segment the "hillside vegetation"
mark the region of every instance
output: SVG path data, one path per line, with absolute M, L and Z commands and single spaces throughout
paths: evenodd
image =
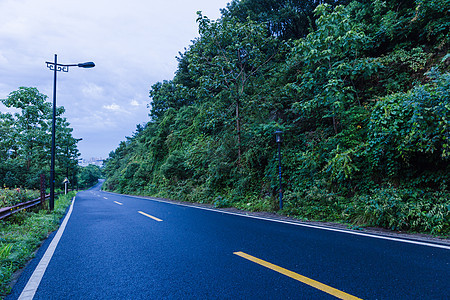
M 198 12 L 199 35 L 178 58 L 179 65 L 174 78 L 151 85 L 149 110 L 151 121 L 144 125 L 138 125 L 135 133 L 110 154 L 105 167 L 107 178 L 104 187 L 117 192 L 167 197 L 188 201 L 213 203 L 217 207 L 232 206 L 243 209 L 276 211 L 278 207 L 278 157 L 274 134 L 276 130 L 283 130 L 282 165 L 284 201 L 283 214 L 309 219 L 345 222 L 359 226 L 375 226 L 445 235 L 449 233 L 450 215 L 450 144 L 450 53 L 450 0 L 323 1 L 303 0 L 234 0 L 223 10 L 221 19 L 211 20 Z

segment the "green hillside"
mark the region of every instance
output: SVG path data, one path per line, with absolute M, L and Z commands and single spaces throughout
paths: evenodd
M 198 12 L 199 38 L 195 39 L 178 58 L 179 65 L 174 78 L 151 86 L 149 110 L 151 121 L 137 127 L 136 132 L 111 153 L 105 168 L 107 176 L 105 188 L 123 193 L 159 196 L 189 201 L 214 203 L 217 207 L 232 206 L 243 209 L 276 211 L 278 207 L 278 158 L 274 132 L 279 129 L 285 133 L 282 148 L 282 167 L 284 202 L 282 213 L 304 219 L 346 222 L 359 226 L 373 226 L 445 235 L 449 233 L 450 215 L 450 100 L 450 4 L 450 0 L 324 1 L 302 0 L 234 0 L 223 10 L 221 20 L 211 20 Z

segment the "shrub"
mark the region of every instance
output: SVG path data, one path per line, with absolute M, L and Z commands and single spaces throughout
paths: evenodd
M 0 208 L 13 206 L 20 203 L 35 199 L 39 197 L 39 193 L 40 192 L 31 190 L 16 188 L 18 189 L 11 189 L 3 188 L 5 189 L 0 189 Z
M 161 167 L 161 172 L 164 177 L 168 179 L 181 180 L 185 179 L 191 175 L 191 171 L 186 165 L 186 159 L 183 153 L 179 151 L 173 151 L 169 156 L 166 161 Z
M 349 214 L 348 219 L 356 224 L 361 225 L 375 226 L 387 228 L 394 230 L 405 230 L 421 232 L 428 232 L 434 234 L 448 234 L 450 230 L 450 205 L 448 201 L 450 194 L 448 191 L 424 191 L 416 189 L 402 189 L 389 187 L 376 189 L 371 195 L 356 196 L 348 210 Z
M 44 209 L 37 213 L 27 212 L 16 213 L 13 218 L 10 218 L 5 221 L 0 221 L 0 297 L 5 296 L 10 290 L 9 283 L 11 275 L 17 270 L 24 266 L 28 260 L 32 258 L 33 253 L 39 245 L 41 241 L 47 237 L 49 233 L 58 228 L 60 219 L 65 213 L 67 208 L 70 204 L 74 193 L 72 192 L 56 199 L 55 204 L 55 209 L 50 213 Z

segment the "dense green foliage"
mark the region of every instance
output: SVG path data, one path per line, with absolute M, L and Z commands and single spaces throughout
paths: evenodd
M 11 92 L 6 99 L 1 99 L 2 103 L 7 107 L 15 109 L 16 113 L 0 113 L 0 186 L 13 187 L 22 187 L 40 189 L 40 174 L 46 174 L 48 183 L 50 171 L 52 112 L 52 105 L 47 101 L 47 96 L 41 93 L 35 88 L 20 87 L 17 91 Z M 78 140 L 72 137 L 72 129 L 67 121 L 62 115 L 64 111 L 64 107 L 58 107 L 56 122 L 56 182 L 62 182 L 67 173 L 76 171 L 79 153 L 76 145 Z
M 137 128 L 136 132 L 111 153 L 105 167 L 107 178 L 105 188 L 120 192 L 166 196 L 188 201 L 209 202 L 219 207 L 232 206 L 253 210 L 277 210 L 277 151 L 273 133 L 278 130 L 285 132 L 282 150 L 284 205 L 283 213 L 309 219 L 341 221 L 359 225 L 381 226 L 398 230 L 411 230 L 447 234 L 450 229 L 449 154 L 450 148 L 450 57 L 448 53 L 450 42 L 450 0 L 323 1 L 303 0 L 234 0 L 222 12 L 222 18 L 214 21 L 198 13 L 199 36 L 179 58 L 179 67 L 173 79 L 157 83 L 151 87 L 150 122 Z
M 20 189 L 21 188 L 14 189 L 2 188 L 4 189 L 0 189 L 0 208 L 9 207 L 13 206 L 20 203 L 36 199 L 40 197 L 39 191 L 34 190 Z
M 23 212 L 16 214 L 9 218 L 0 222 L 0 298 L 2 299 L 10 290 L 9 284 L 13 273 L 23 267 L 33 257 L 34 253 L 43 239 L 47 238 L 48 234 L 58 228 L 60 221 L 75 194 L 71 193 L 58 197 L 55 201 L 55 209 L 50 213 L 44 210 L 37 212 Z
M 78 176 L 78 178 L 79 188 L 84 189 L 89 188 L 95 185 L 102 176 L 102 173 L 101 168 L 95 165 L 89 165 L 85 167 L 79 167 L 80 169 Z

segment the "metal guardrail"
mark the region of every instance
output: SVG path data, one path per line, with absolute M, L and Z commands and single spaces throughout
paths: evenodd
M 38 199 L 31 200 L 26 202 L 20 203 L 14 206 L 2 208 L 0 208 L 0 220 L 4 219 L 12 215 L 25 209 L 27 209 L 41 204 L 41 198 L 36 198 Z M 50 198 L 49 197 L 51 196 L 46 194 L 44 199 Z

